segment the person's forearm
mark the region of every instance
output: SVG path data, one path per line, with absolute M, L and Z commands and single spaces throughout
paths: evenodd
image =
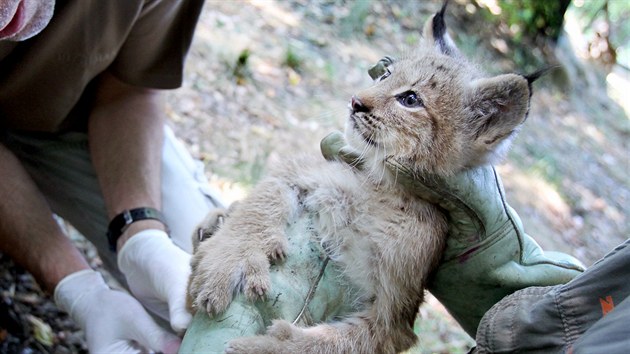
M 50 209 L 45 199 L 19 161 L 4 145 L 0 144 L 0 213 L 0 251 L 8 255 L 18 264 L 30 272 L 44 289 L 52 293 L 56 285 L 66 276 L 77 271 L 90 268 L 81 254 L 65 235 L 53 217 Z
M 88 130 L 90 151 L 106 205 L 109 219 L 128 209 L 139 207 L 161 208 L 161 161 L 164 117 L 161 92 L 130 86 L 105 73 L 102 79 L 95 107 L 90 117 Z M 135 223 L 123 234 L 118 244 L 119 249 L 129 236 L 142 229 L 150 227 L 163 228 L 162 224 L 153 220 L 146 220 Z

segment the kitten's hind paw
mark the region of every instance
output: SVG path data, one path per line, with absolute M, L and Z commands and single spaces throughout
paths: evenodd
M 259 336 L 238 338 L 230 341 L 225 349 L 225 353 L 230 354 L 247 354 L 251 353 L 262 354 L 279 354 L 290 353 L 287 350 L 286 345 L 276 338 L 268 336 L 263 335 Z
M 272 325 L 267 330 L 267 334 L 258 336 L 237 338 L 229 342 L 225 352 L 231 354 L 257 353 L 274 354 L 292 354 L 298 352 L 299 344 L 293 341 L 295 334 L 299 333 L 300 329 L 287 321 L 279 320 L 274 320 Z
M 212 317 L 217 315 L 225 311 L 231 302 L 233 297 L 233 292 L 234 286 L 226 279 L 215 277 L 209 277 L 205 274 L 201 274 L 197 276 L 193 275 L 190 282 L 189 293 L 194 309 L 203 309 Z
M 267 329 L 267 335 L 273 336 L 281 340 L 286 340 L 292 337 L 295 326 L 288 322 L 283 320 L 273 320 L 272 324 Z

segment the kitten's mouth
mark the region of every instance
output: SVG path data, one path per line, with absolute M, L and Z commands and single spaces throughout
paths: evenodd
M 367 144 L 372 145 L 370 146 L 378 147 L 378 143 L 374 140 L 372 128 L 368 127 L 364 119 L 358 116 L 356 113 L 352 112 L 349 118 L 352 125 L 353 130 L 357 132 Z

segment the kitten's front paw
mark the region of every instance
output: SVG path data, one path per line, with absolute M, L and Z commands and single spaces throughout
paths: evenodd
M 228 215 L 228 209 L 222 208 L 214 208 L 208 213 L 199 225 L 195 229 L 192 236 L 193 252 L 194 255 L 197 251 L 199 244 L 209 238 L 216 234 L 223 224 Z
M 243 292 L 250 301 L 264 300 L 271 285 L 269 270 L 270 265 L 266 255 L 261 252 L 251 252 L 248 256 L 242 263 L 243 277 L 241 286 L 243 290 Z
M 271 286 L 269 271 L 269 262 L 267 256 L 262 249 L 253 245 L 236 244 L 225 241 L 233 239 L 222 235 L 203 242 L 200 246 L 198 252 L 193 256 L 191 277 L 189 283 L 189 297 L 192 301 L 192 309 L 204 309 L 212 316 L 219 314 L 227 308 L 235 295 L 240 292 L 244 293 L 248 300 L 253 301 L 264 299 Z
M 191 273 L 188 291 L 188 296 L 192 302 L 192 308 L 196 310 L 203 309 L 211 316 L 217 315 L 225 310 L 231 302 L 234 291 L 234 286 L 230 280 L 228 272 L 223 273 L 219 272 L 214 272 L 215 268 L 202 263 Z
M 280 236 L 276 236 L 278 237 L 273 237 L 265 241 L 265 247 L 267 255 L 272 262 L 276 262 L 284 260 L 287 255 L 288 243 L 286 237 Z

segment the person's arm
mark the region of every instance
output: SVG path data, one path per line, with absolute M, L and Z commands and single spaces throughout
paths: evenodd
M 45 198 L 37 188 L 34 182 L 14 154 L 0 143 L 0 210 L 0 250 L 31 273 L 42 287 L 51 294 L 61 279 L 72 273 L 89 268 L 88 264 L 80 253 L 65 235 L 55 220 Z
M 107 209 L 109 220 L 125 210 L 140 207 L 151 207 L 159 210 L 161 206 L 160 182 L 161 178 L 161 158 L 163 142 L 164 120 L 162 91 L 131 86 L 122 82 L 106 72 L 100 82 L 94 109 L 90 117 L 88 129 L 91 156 L 101 187 Z M 119 239 L 117 250 L 121 248 L 129 237 L 144 229 L 154 229 L 165 230 L 165 226 L 158 221 L 149 219 L 133 223 Z
M 179 342 L 177 338 L 161 329 L 151 318 L 136 300 L 124 293 L 109 289 L 100 275 L 91 269 L 79 251 L 65 235 L 53 217 L 45 199 L 19 161 L 4 145 L 0 144 L 0 217 L 0 250 L 32 274 L 45 291 L 55 295 L 55 302 L 63 309 L 69 312 L 88 334 L 88 345 L 91 352 L 137 352 L 131 345 L 134 340 L 149 349 L 168 352 L 176 352 Z M 142 327 L 142 332 L 135 330 Z
M 125 210 L 143 207 L 161 209 L 161 170 L 164 124 L 164 110 L 161 91 L 131 86 L 104 72 L 101 78 L 94 107 L 89 120 L 88 133 L 91 154 L 110 220 Z M 154 220 L 141 220 L 131 224 L 117 241 L 118 266 L 126 278 L 132 294 L 153 312 L 168 320 L 175 331 L 182 332 L 192 319 L 185 307 L 186 284 L 190 273 L 190 255 L 172 243 L 166 232 L 168 226 Z

